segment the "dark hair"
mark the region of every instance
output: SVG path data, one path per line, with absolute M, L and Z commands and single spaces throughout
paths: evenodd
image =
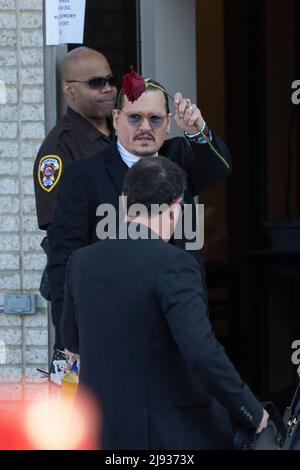
M 151 205 L 159 205 L 166 204 L 170 205 L 174 200 L 182 196 L 186 188 L 186 174 L 183 169 L 166 157 L 161 156 L 155 157 L 143 157 L 129 169 L 125 177 L 123 188 L 124 195 L 127 196 L 127 205 L 128 209 L 134 204 L 144 204 L 149 214 L 151 209 Z
M 163 92 L 165 99 L 166 111 L 168 115 L 170 113 L 170 109 L 168 96 L 167 92 L 163 86 L 158 82 L 155 81 L 151 79 L 146 88 L 146 92 L 150 90 L 155 91 L 159 90 Z M 118 94 L 117 101 L 117 109 L 121 110 L 123 108 L 124 104 L 124 93 L 123 88 L 121 88 Z

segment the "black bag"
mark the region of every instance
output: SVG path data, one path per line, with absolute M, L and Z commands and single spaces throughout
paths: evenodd
M 233 444 L 233 448 L 237 450 L 300 450 L 300 385 L 299 383 L 290 406 L 285 409 L 283 419 L 273 403 L 262 404 L 269 414 L 268 426 L 262 433 L 256 434 L 255 430 L 250 430 L 244 427 L 239 427 L 234 436 Z
M 268 427 L 259 434 L 256 434 L 256 430 L 250 429 L 243 426 L 239 427 L 234 435 L 233 446 L 234 450 L 280 450 L 286 437 L 286 426 L 279 412 L 272 402 L 262 403 L 264 408 L 269 414 Z
M 287 407 L 284 413 L 283 420 L 285 424 L 286 428 L 287 434 L 285 441 L 282 447 L 282 450 L 300 450 L 300 382 L 298 385 L 291 404 L 290 407 Z
M 41 280 L 40 282 L 39 291 L 42 297 L 47 300 L 51 302 L 51 294 L 47 272 L 48 261 L 47 263 L 42 274 Z M 43 249 L 46 254 L 48 260 L 49 248 L 48 241 L 47 237 L 44 237 L 40 245 Z

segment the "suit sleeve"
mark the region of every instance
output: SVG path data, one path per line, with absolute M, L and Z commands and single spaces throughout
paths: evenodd
M 48 143 L 43 144 L 37 155 L 34 165 L 33 174 L 38 225 L 41 230 L 46 230 L 48 226 L 52 223 L 56 204 L 58 191 L 61 184 L 62 176 L 66 167 L 73 162 L 72 150 L 69 147 L 63 140 L 63 135 L 59 142 L 52 145 Z M 45 180 L 42 168 L 43 161 L 47 160 L 47 157 L 55 159 L 59 167 L 53 176 L 53 183 L 52 187 L 45 184 Z
M 47 270 L 48 274 L 51 292 L 51 307 L 52 319 L 58 336 L 60 332 L 60 323 L 63 307 L 65 274 L 67 262 L 70 256 L 76 249 L 89 244 L 89 202 L 87 196 L 85 187 L 75 164 L 66 169 L 58 196 L 54 219 L 47 231 L 49 242 L 49 261 Z
M 194 143 L 190 144 L 192 149 L 191 158 L 188 158 L 187 163 L 187 172 L 191 181 L 194 194 L 195 196 L 205 191 L 212 186 L 226 177 L 231 174 L 231 157 L 228 149 L 224 141 L 213 132 L 212 133 L 212 144 L 221 156 L 224 158 L 225 162 L 220 159 L 213 151 L 207 143 L 205 144 Z
M 65 285 L 64 290 L 64 303 L 63 314 L 61 320 L 61 324 L 62 340 L 64 345 L 70 352 L 74 353 L 79 354 L 79 343 L 78 326 L 75 312 L 75 308 L 73 298 L 71 292 L 71 282 L 72 272 L 75 268 L 73 266 L 73 261 L 74 256 L 72 256 L 67 264 Z
M 177 254 L 175 258 L 161 270 L 157 283 L 157 292 L 164 316 L 168 324 L 171 333 L 180 351 L 187 362 L 196 372 L 206 390 L 241 421 L 249 427 L 257 427 L 262 417 L 262 407 L 240 376 L 227 356 L 223 348 L 217 340 L 208 321 L 203 293 L 202 281 L 198 266 L 191 256 L 183 252 Z
M 202 144 L 198 143 L 190 143 L 184 138 L 177 138 L 171 139 L 165 143 L 161 150 L 162 155 L 166 154 L 174 161 L 182 167 L 187 173 L 194 195 L 198 195 L 226 177 L 231 174 L 231 157 L 228 148 L 222 139 L 212 132 L 212 144 L 224 159 L 225 163 L 213 152 L 207 143 Z

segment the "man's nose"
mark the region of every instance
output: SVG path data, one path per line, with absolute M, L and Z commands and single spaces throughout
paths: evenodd
M 145 116 L 143 116 L 141 122 L 139 126 L 140 129 L 147 130 L 151 130 L 151 126 L 150 125 L 147 117 Z

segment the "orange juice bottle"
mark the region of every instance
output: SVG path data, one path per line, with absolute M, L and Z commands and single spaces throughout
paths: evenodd
M 77 361 L 76 360 L 72 366 L 71 371 L 65 374 L 62 380 L 62 382 L 61 399 L 66 400 L 67 400 L 69 404 L 73 404 L 74 401 L 77 393 L 77 391 L 79 380 Z

